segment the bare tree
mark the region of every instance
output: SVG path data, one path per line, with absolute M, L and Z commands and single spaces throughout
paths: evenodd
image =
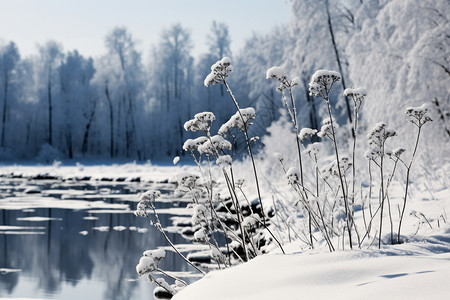
M 61 45 L 54 41 L 49 41 L 44 45 L 39 47 L 40 56 L 43 64 L 43 74 L 46 79 L 46 86 L 48 106 L 48 144 L 53 145 L 53 117 L 52 119 L 53 107 L 52 91 L 54 83 L 53 79 L 55 71 L 59 65 L 63 57 L 62 49 Z
M 108 84 L 105 84 L 105 93 L 111 108 L 111 97 L 116 97 L 118 99 L 118 116 L 117 121 L 121 122 L 121 116 L 124 112 L 125 116 L 124 118 L 125 124 L 124 131 L 125 139 L 123 144 L 125 145 L 125 153 L 126 157 L 130 157 L 135 153 L 140 157 L 140 150 L 137 144 L 138 129 L 136 125 L 135 106 L 141 92 L 143 88 L 141 80 L 143 79 L 142 72 L 141 54 L 136 49 L 136 42 L 126 28 L 122 27 L 117 27 L 108 34 L 105 39 L 105 44 L 108 50 L 110 56 L 110 60 L 113 64 L 117 60 L 120 68 L 115 70 L 116 78 L 116 84 L 121 85 L 116 87 L 117 95 L 111 95 Z M 117 130 L 121 130 L 120 126 L 118 126 Z
M 1 143 L 1 147 L 5 147 L 5 135 L 6 121 L 8 106 L 8 100 L 10 87 L 12 79 L 13 73 L 20 59 L 19 52 L 14 42 L 10 42 L 10 43 L 0 49 L 0 59 L 1 73 L 3 81 L 3 103 L 2 120 Z

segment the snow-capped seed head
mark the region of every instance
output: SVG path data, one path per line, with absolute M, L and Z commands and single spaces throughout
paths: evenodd
M 367 92 L 365 88 L 360 88 L 352 89 L 348 88 L 344 90 L 344 96 L 348 97 L 352 97 L 354 103 L 355 109 L 359 109 L 364 99 L 367 94 Z
M 228 57 L 223 57 L 221 60 L 221 62 L 223 66 L 227 66 L 231 65 L 231 59 Z
M 309 84 L 309 91 L 311 96 L 324 96 L 324 92 L 328 92 L 330 91 L 333 84 L 337 81 L 341 79 L 341 77 L 340 73 L 334 71 L 326 70 L 317 70 L 313 75 Z
M 423 126 L 423 125 L 428 122 L 433 120 L 432 119 L 429 114 L 429 104 L 425 103 L 418 107 L 408 107 L 405 112 L 409 117 L 411 122 L 418 126 L 419 127 Z
M 359 98 L 367 96 L 367 92 L 365 88 L 358 88 L 354 89 L 348 88 L 343 91 L 344 96 L 349 97 L 351 96 Z
M 216 164 L 220 165 L 222 168 L 231 166 L 232 164 L 232 159 L 230 155 L 222 155 L 216 160 Z
M 317 133 L 317 136 L 322 137 L 320 138 L 327 137 L 331 139 L 332 139 L 333 131 L 332 127 L 335 129 L 339 128 L 339 126 L 335 119 L 334 118 L 330 119 L 329 117 L 327 118 L 325 118 L 322 122 L 321 130 Z M 333 127 L 332 125 L 333 123 Z
M 147 207 L 146 203 L 144 201 L 140 201 L 137 206 L 136 211 L 134 213 L 135 216 L 140 217 L 146 217 L 147 215 L 146 209 Z
M 214 74 L 213 73 L 209 73 L 205 78 L 204 80 L 204 84 L 207 88 L 209 85 L 213 85 L 217 83 L 219 82 L 215 80 L 217 79 L 216 78 Z
M 195 174 L 187 173 L 188 172 L 184 173 L 178 174 L 177 178 L 177 182 L 179 186 L 181 186 L 186 187 L 191 189 L 192 188 L 196 185 L 196 183 L 199 178 L 199 176 Z
M 194 119 L 195 119 L 202 122 L 211 122 L 215 120 L 216 119 L 214 114 L 211 112 L 201 112 L 194 115 Z
M 164 257 L 165 259 L 166 254 L 165 250 L 161 249 L 157 249 L 153 250 L 147 250 L 143 252 L 143 256 L 150 257 L 157 263 L 163 259 Z
M 212 85 L 218 83 L 223 83 L 225 79 L 228 75 L 228 73 L 233 71 L 233 67 L 231 65 L 231 60 L 229 57 L 225 57 L 215 63 L 211 66 L 211 71 L 206 77 L 204 81 L 204 85 L 207 87 L 212 84 Z
M 137 266 L 136 265 L 136 270 L 139 275 L 142 275 L 153 271 L 157 269 L 157 265 L 153 258 L 145 256 L 142 256 Z
M 211 124 L 215 119 L 215 115 L 211 112 L 202 112 L 196 114 L 193 119 L 190 120 L 184 123 L 184 130 L 193 132 L 200 131 L 205 131 L 203 132 L 209 131 Z
M 304 151 L 304 153 L 308 155 L 312 158 L 317 162 L 318 152 L 319 154 L 320 148 L 320 144 L 317 142 L 309 145 Z
M 315 133 L 316 135 L 317 131 L 316 129 L 306 128 L 302 128 L 298 136 L 301 143 L 302 142 L 306 139 L 309 138 L 311 138 Z
M 386 124 L 382 122 L 379 122 L 371 129 L 367 135 L 369 146 L 370 148 L 366 155 L 369 159 L 373 159 L 376 157 L 385 155 L 384 146 L 386 140 L 391 137 L 396 136 L 396 131 L 392 129 L 388 128 Z
M 282 68 L 276 66 L 269 68 L 266 72 L 266 79 L 277 78 L 278 80 L 282 81 L 286 80 L 287 76 L 285 72 Z
M 332 162 L 327 165 L 321 168 L 320 171 L 321 175 L 324 180 L 326 180 L 332 176 L 338 176 L 338 174 L 335 162 Z
M 294 77 L 291 81 L 290 86 L 291 84 L 291 87 L 298 85 L 302 82 L 301 81 L 299 77 Z
M 231 150 L 232 146 L 230 142 L 219 135 L 215 135 L 211 137 L 211 140 L 208 140 L 197 148 L 200 154 L 215 155 L 218 151 Z
M 140 201 L 146 201 L 153 202 L 156 200 L 154 199 L 160 198 L 161 194 L 160 191 L 156 190 L 148 190 L 140 195 L 138 199 Z
M 289 184 L 293 185 L 301 183 L 300 182 L 300 171 L 295 167 L 291 167 L 286 173 L 286 177 L 288 180 Z
M 255 111 L 253 107 L 249 107 L 241 109 L 237 112 L 225 123 L 221 126 L 218 132 L 218 134 L 223 135 L 230 131 L 231 128 L 237 128 L 243 131 L 244 131 L 244 126 L 248 126 L 251 125 L 251 120 L 255 119 L 256 117 Z M 241 117 L 242 114 L 242 119 Z
M 195 232 L 194 235 L 194 240 L 199 241 L 205 241 L 207 240 L 207 236 L 205 230 L 202 228 L 201 228 Z
M 205 222 L 206 218 L 206 214 L 207 210 L 205 206 L 201 204 L 196 204 L 193 208 L 193 212 L 191 222 L 194 224 L 200 224 Z
M 192 152 L 195 150 L 197 150 L 198 146 L 202 145 L 204 143 L 208 140 L 207 137 L 203 136 L 202 136 L 195 139 L 187 139 L 183 145 L 183 150 Z
M 368 158 L 370 160 L 374 160 L 378 157 L 381 156 L 381 150 L 378 146 L 372 145 L 371 144 L 369 148 L 364 154 L 364 156 Z

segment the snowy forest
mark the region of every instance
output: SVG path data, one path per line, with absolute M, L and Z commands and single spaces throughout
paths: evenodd
M 98 57 L 84 57 L 76 50 L 64 50 L 58 41 L 50 40 L 38 45 L 36 54 L 23 58 L 14 41 L 2 41 L 0 48 L 1 159 L 37 159 L 43 161 L 70 158 L 91 158 L 149 160 L 169 159 L 182 154 L 182 144 L 189 136 L 182 128 L 183 123 L 200 110 L 214 111 L 219 125 L 225 122 L 234 111 L 222 86 L 206 88 L 202 84 L 211 64 L 224 56 L 232 57 L 235 71 L 229 82 L 243 106 L 252 105 L 258 112 L 256 135 L 264 135 L 268 126 L 280 118 L 281 102 L 270 81 L 265 79 L 265 70 L 275 65 L 285 68 L 288 73 L 300 77 L 301 83 L 295 91 L 300 125 L 318 129 L 324 112 L 308 95 L 307 83 L 314 70 L 327 69 L 339 71 L 342 75 L 343 89 L 352 85 L 365 86 L 370 92 L 363 113 L 370 124 L 382 117 L 395 123 L 398 117 L 386 115 L 386 111 L 399 108 L 406 101 L 412 105 L 426 101 L 431 103 L 440 115 L 435 123 L 436 136 L 449 140 L 450 128 L 448 119 L 450 67 L 449 6 L 448 0 L 428 1 L 399 0 L 381 1 L 321 1 L 291 1 L 291 20 L 270 32 L 249 37 L 244 48 L 237 53 L 229 53 L 232 40 L 226 23 L 212 22 L 208 35 L 209 52 L 196 57 L 192 56 L 193 43 L 190 30 L 178 22 L 160 32 L 160 41 L 144 53 L 138 52 L 132 32 L 121 26 L 104 34 L 105 55 Z M 352 123 L 347 99 L 341 96 L 342 90 L 331 95 L 340 112 L 340 122 Z

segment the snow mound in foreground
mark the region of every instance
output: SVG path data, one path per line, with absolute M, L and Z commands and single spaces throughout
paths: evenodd
M 418 237 L 406 244 L 384 247 L 380 250 L 370 249 L 329 253 L 295 253 L 287 255 L 271 254 L 259 256 L 247 263 L 228 269 L 209 273 L 202 279 L 190 285 L 175 296 L 173 300 L 194 299 L 198 300 L 207 299 L 246 299 L 359 299 L 450 299 L 450 287 L 447 282 L 450 277 L 450 225 L 427 237 Z

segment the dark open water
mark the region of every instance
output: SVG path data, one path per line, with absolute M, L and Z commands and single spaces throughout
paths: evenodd
M 66 182 L 42 180 L 12 179 L 0 178 L 0 298 L 79 299 L 153 299 L 152 295 L 154 286 L 143 277 L 138 280 L 135 268 L 143 251 L 167 244 L 159 232 L 150 227 L 146 219 L 135 217 L 132 213 L 136 206 L 137 193 L 153 187 L 148 183 L 105 183 L 92 181 L 82 182 Z M 177 257 L 168 251 L 168 255 L 160 265 L 164 270 L 183 271 L 191 270 Z M 103 213 L 98 213 L 86 208 L 86 201 L 96 206 L 106 206 Z M 186 243 L 180 235 L 169 234 L 175 243 Z M 168 224 L 171 214 L 160 215 L 162 222 Z M 31 187 L 38 188 L 40 193 L 27 193 L 26 189 Z M 170 191 L 170 184 L 163 187 Z M 172 205 L 161 203 L 160 207 Z M 195 280 L 187 277 L 188 282 Z M 113 205 L 123 204 L 117 208 Z

